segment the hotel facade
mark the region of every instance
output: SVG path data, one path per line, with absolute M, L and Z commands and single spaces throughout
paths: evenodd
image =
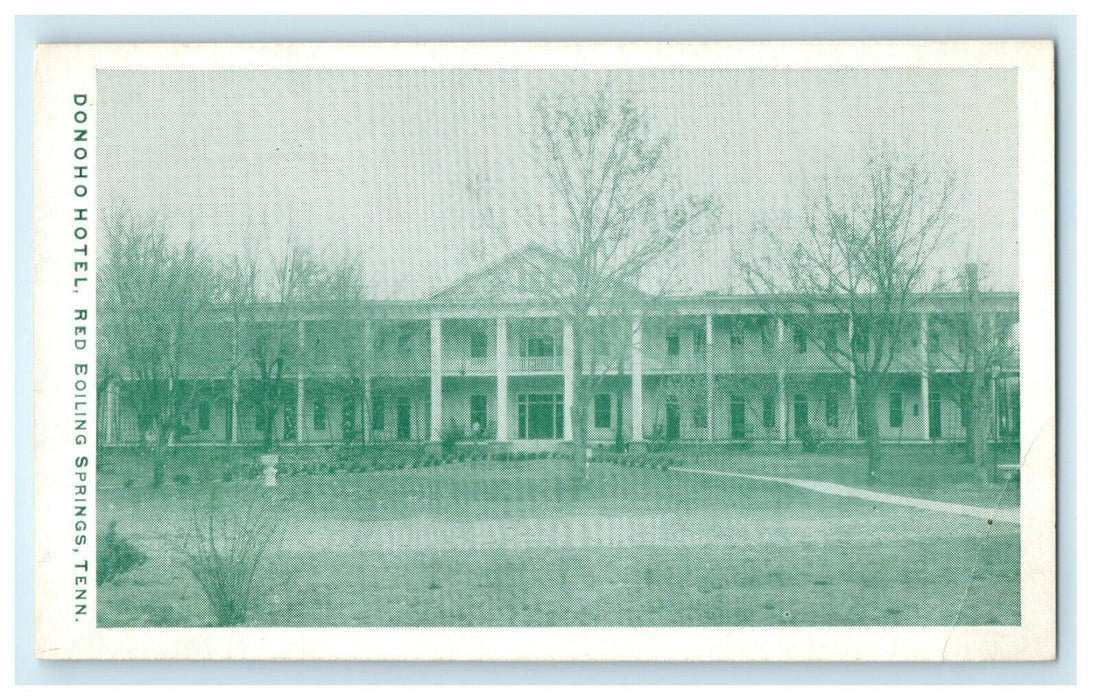
M 257 369 L 249 359 L 248 340 L 260 331 L 286 338 L 273 440 L 281 445 L 386 444 L 440 444 L 445 438 L 490 443 L 504 449 L 541 448 L 573 439 L 569 416 L 580 371 L 589 378 L 588 435 L 591 442 L 642 445 L 657 443 L 783 444 L 797 441 L 810 429 L 824 442 L 859 442 L 870 419 L 876 421 L 883 442 L 910 443 L 960 442 L 966 435 L 969 358 L 963 335 L 966 301 L 961 294 L 925 294 L 913 298 L 907 331 L 895 348 L 887 383 L 874 407 L 858 407 L 855 376 L 827 343 L 858 343 L 855 319 L 837 316 L 828 339 L 810 337 L 796 315 L 775 314 L 773 300 L 755 295 L 638 296 L 632 308 L 594 318 L 595 338 L 581 368 L 574 363 L 576 338 L 572 326 L 523 282 L 520 267 L 508 258 L 419 301 L 383 301 L 253 309 L 246 329 L 225 310 L 216 309 L 190 326 L 175 351 L 179 382 L 187 388 L 174 441 L 180 444 L 259 446 L 265 427 L 256 399 Z M 140 424 L 126 397 L 138 380 L 117 359 L 121 350 L 99 341 L 102 386 L 97 415 L 100 446 L 139 444 Z M 1019 393 L 1017 344 L 1013 343 L 990 372 L 991 441 L 1018 441 Z M 986 291 L 979 301 L 989 323 L 1012 330 L 1018 321 L 1018 294 Z

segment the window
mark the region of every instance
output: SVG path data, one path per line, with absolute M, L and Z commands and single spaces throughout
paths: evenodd
M 374 431 L 385 431 L 385 404 L 384 397 L 380 394 L 373 394 L 371 398 L 371 429 Z
M 933 440 L 941 438 L 941 395 L 938 393 L 929 393 L 928 417 L 929 425 L 929 437 Z
M 903 395 L 899 392 L 894 392 L 890 394 L 889 415 L 889 424 L 891 428 L 898 428 L 902 426 L 903 422 Z
M 680 341 L 679 334 L 669 333 L 667 336 L 667 353 L 668 357 L 679 357 Z
M 694 333 L 694 354 L 698 357 L 704 357 L 706 352 L 706 334 L 705 329 L 696 329 Z
M 839 413 L 838 404 L 838 398 L 836 392 L 828 392 L 825 398 L 825 415 L 826 425 L 830 428 L 837 428 L 839 423 L 838 417 Z
M 705 430 L 708 426 L 708 416 L 706 400 L 705 396 L 696 396 L 692 408 L 692 420 L 694 428 L 700 430 Z
M 315 399 L 313 406 L 313 426 L 314 430 L 322 431 L 326 429 L 327 420 L 326 411 L 326 404 L 323 396 Z
M 537 335 L 528 337 L 527 342 L 524 347 L 527 357 L 542 358 L 553 357 L 555 354 L 554 339 L 550 336 Z
M 801 327 L 795 326 L 793 333 L 793 339 L 797 352 L 803 354 L 807 352 L 807 333 L 805 329 Z
M 766 428 L 774 428 L 776 425 L 776 406 L 775 397 L 771 396 L 765 396 L 763 400 L 762 425 Z
M 764 349 L 769 349 L 773 347 L 773 339 L 771 327 L 770 325 L 764 324 L 761 328 L 761 347 Z
M 730 417 L 730 437 L 734 440 L 745 440 L 746 434 L 745 397 L 738 395 L 731 396 Z
M 470 398 L 470 430 L 472 435 L 479 436 L 484 433 L 487 423 L 487 396 L 483 395 L 472 395 Z
M 929 354 L 936 354 L 940 352 L 940 337 L 937 331 L 929 331 L 927 339 L 927 350 Z
M 210 428 L 210 406 L 209 402 L 203 401 L 198 404 L 198 430 L 203 431 L 208 431 Z
M 744 340 L 743 332 L 739 329 L 735 329 L 730 332 L 730 346 L 733 348 L 742 347 Z
M 805 432 L 808 427 L 808 402 L 806 394 L 795 394 L 793 407 L 794 411 L 794 427 L 795 435 L 800 436 Z
M 610 394 L 599 394 L 595 396 L 594 405 L 594 427 L 598 429 L 607 429 L 611 428 L 611 398 Z
M 483 331 L 473 331 L 470 335 L 470 357 L 473 359 L 482 359 L 487 358 L 487 334 Z

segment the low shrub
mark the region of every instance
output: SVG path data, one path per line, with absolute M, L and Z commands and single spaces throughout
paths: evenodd
M 218 626 L 239 626 L 249 621 L 253 604 L 259 593 L 259 569 L 275 543 L 279 529 L 279 520 L 262 490 L 229 499 L 222 499 L 212 490 L 208 503 L 203 511 L 196 510 L 189 527 L 173 546 L 185 569 L 192 575 L 207 598 Z
M 105 532 L 100 532 L 97 536 L 97 565 L 96 572 L 97 584 L 102 585 L 109 583 L 133 569 L 142 565 L 147 561 L 146 555 L 130 542 L 117 533 L 115 521 L 110 521 Z

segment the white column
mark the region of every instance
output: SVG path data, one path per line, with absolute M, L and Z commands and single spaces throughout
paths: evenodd
M 632 330 L 631 361 L 631 406 L 632 428 L 632 441 L 639 444 L 644 441 L 643 410 L 643 385 L 642 381 L 643 361 L 643 336 L 641 311 L 634 314 Z
M 105 425 L 105 442 L 108 444 L 114 444 L 116 440 L 115 429 L 115 397 L 117 385 L 115 381 L 110 381 L 107 386 L 106 393 L 106 403 L 104 415 Z
M 572 416 L 574 397 L 574 379 L 575 363 L 574 340 L 574 330 L 573 323 L 569 320 L 565 320 L 563 328 L 562 350 L 563 354 L 563 407 L 564 417 L 563 436 L 565 442 L 573 441 Z
M 785 324 L 782 317 L 776 317 L 776 357 L 779 364 L 777 372 L 777 422 L 779 433 L 779 440 L 785 442 L 787 437 L 786 383 L 785 378 L 785 361 L 786 357 L 784 340 L 785 334 Z
M 990 399 L 992 418 L 992 428 L 990 436 L 993 441 L 998 441 L 999 437 L 999 412 L 997 392 L 997 377 L 993 376 L 990 380 Z
M 713 334 L 713 314 L 707 314 L 705 318 L 706 360 L 706 403 L 707 425 L 707 439 L 712 442 L 714 438 L 714 361 Z
M 848 316 L 848 346 L 852 356 L 850 363 L 849 376 L 849 388 L 851 407 L 852 423 L 850 427 L 850 435 L 852 439 L 858 440 L 858 410 L 857 391 L 854 360 L 853 358 L 854 354 L 853 342 L 854 336 L 854 329 L 853 316 Z
M 437 314 L 433 314 L 430 321 L 431 365 L 430 392 L 430 430 L 429 441 L 434 442 L 441 442 L 442 420 L 442 352 L 441 319 Z
M 296 440 L 299 444 L 304 441 L 305 393 L 305 375 L 304 371 L 305 351 L 305 326 L 304 321 L 299 321 L 298 326 L 298 359 L 297 382 L 297 406 L 296 429 Z
M 363 366 L 363 408 L 362 412 L 363 420 L 362 432 L 364 443 L 370 442 L 372 435 L 372 382 L 373 342 L 372 325 L 370 319 L 365 319 L 364 324 L 364 330 L 363 341 L 364 345 L 363 354 L 364 359 Z
M 929 392 L 929 380 L 928 335 L 928 317 L 927 313 L 920 313 L 919 337 L 920 387 L 920 402 L 922 437 L 924 441 L 930 441 Z
M 497 319 L 497 333 L 496 344 L 497 358 L 496 363 L 497 397 L 496 401 L 497 423 L 496 433 L 498 442 L 506 442 L 508 438 L 508 374 L 507 319 L 500 315 Z

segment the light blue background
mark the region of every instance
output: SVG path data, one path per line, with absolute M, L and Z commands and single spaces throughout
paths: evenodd
M 835 684 L 929 684 L 1074 683 L 1076 676 L 1076 274 L 1076 20 L 1073 16 L 979 17 L 872 16 L 628 17 L 102 17 L 70 16 L 66 17 L 17 17 L 15 36 L 16 127 L 15 308 L 15 513 L 16 517 L 15 602 L 16 682 L 25 684 L 400 683 L 462 683 Z M 702 663 L 571 664 L 229 662 L 44 662 L 33 659 L 32 309 L 33 249 L 32 202 L 32 77 L 34 45 L 42 43 L 490 41 L 867 40 L 871 39 L 1052 39 L 1056 41 L 1057 100 L 1058 256 L 1059 564 L 1059 658 L 1057 662 L 1028 664 L 820 664 Z

